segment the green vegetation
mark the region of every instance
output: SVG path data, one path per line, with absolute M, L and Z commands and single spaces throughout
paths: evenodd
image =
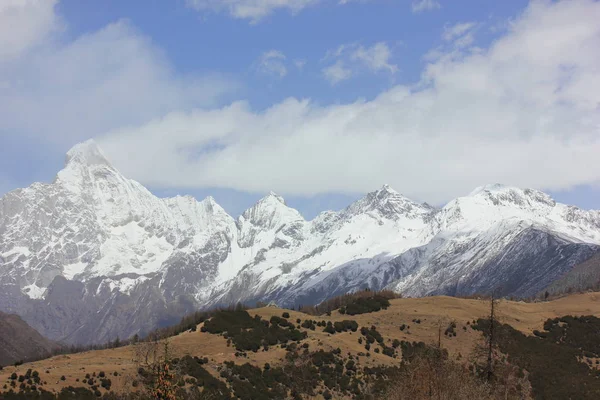
M 446 329 L 444 333 L 445 336 L 450 337 L 456 337 L 457 334 L 455 330 L 456 328 L 456 324 L 455 322 L 451 322 Z
M 337 321 L 333 323 L 331 321 L 327 322 L 325 329 L 322 331 L 332 334 L 351 331 L 355 333 L 358 329 L 358 322 L 351 320 L 344 320 L 342 321 Z
M 378 311 L 383 308 L 384 309 L 389 306 L 389 300 L 402 297 L 398 294 L 391 291 L 372 291 L 368 288 L 354 293 L 346 294 L 329 299 L 315 306 L 306 306 L 298 308 L 303 312 L 312 315 L 330 315 L 331 311 L 338 309 L 343 313 L 354 315 L 354 306 L 351 306 L 350 312 L 348 312 L 347 306 L 356 303 L 358 299 L 368 299 L 377 298 L 376 302 L 380 304 L 378 309 L 374 303 L 368 306 L 374 311 Z M 387 305 L 385 301 L 383 300 L 388 300 Z M 364 309 L 361 305 L 360 310 Z M 355 314 L 359 314 L 362 312 L 358 312 Z M 361 300 L 359 304 L 363 303 Z M 381 307 L 382 304 L 386 306 Z
M 595 356 L 599 355 L 600 319 L 592 316 L 578 317 L 567 316 L 546 321 L 544 328 L 548 331 L 536 336 L 527 336 L 506 324 L 495 324 L 496 334 L 496 341 L 501 352 L 508 355 L 508 361 L 528 371 L 535 399 L 600 399 L 600 370 L 592 369 L 586 364 L 578 360 L 585 356 Z M 489 320 L 479 319 L 474 327 L 482 331 L 486 334 L 489 330 Z
M 371 328 L 369 329 L 365 327 L 361 327 L 361 333 L 366 339 L 368 343 L 373 343 L 376 341 L 381 344 L 384 340 L 380 333 L 376 330 L 375 326 L 371 326 Z
M 310 320 L 306 320 L 302 322 L 301 326 L 302 328 L 309 329 L 313 331 L 316 329 L 317 321 Z
M 191 376 L 191 377 L 195 378 L 197 387 L 201 387 L 203 392 L 208 399 L 211 396 L 221 399 L 230 399 L 230 392 L 226 384 L 212 375 L 205 369 L 202 366 L 204 363 L 203 359 L 197 358 L 193 358 L 189 356 L 184 356 L 178 363 L 177 360 L 173 360 L 175 364 L 179 367 L 182 374 Z
M 391 305 L 388 299 L 382 296 L 378 295 L 374 295 L 370 297 L 361 297 L 352 299 L 347 305 L 339 309 L 340 313 L 344 314 L 353 315 L 375 312 L 379 311 L 382 309 L 386 309 Z
M 201 330 L 213 334 L 222 334 L 225 338 L 230 339 L 238 351 L 252 351 L 256 352 L 261 348 L 267 349 L 271 346 L 290 341 L 300 341 L 307 337 L 307 333 L 297 330 L 294 325 L 285 319 L 275 316 L 271 317 L 270 321 L 262 320 L 259 315 L 252 317 L 244 310 L 226 310 L 217 312 L 210 320 L 207 320 Z

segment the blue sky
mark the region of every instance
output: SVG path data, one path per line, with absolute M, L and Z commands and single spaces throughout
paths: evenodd
M 16 0 L 8 0 L 0 9 L 0 93 L 0 193 L 38 181 L 50 181 L 62 165 L 65 151 L 80 141 L 95 137 L 111 160 L 126 176 L 139 180 L 158 195 L 191 194 L 199 198 L 210 195 L 235 216 L 271 189 L 281 193 L 309 219 L 324 209 L 337 209 L 385 183 L 414 199 L 440 205 L 483 184 L 496 182 L 545 190 L 559 201 L 600 210 L 600 155 L 599 64 L 600 38 L 597 26 L 598 2 L 579 0 L 567 2 L 408 0 L 287 0 L 182 0 L 118 1 L 40 0 L 27 6 Z

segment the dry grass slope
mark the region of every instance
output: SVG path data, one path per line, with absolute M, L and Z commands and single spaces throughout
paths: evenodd
M 283 312 L 289 312 L 289 321 L 305 320 L 330 321 L 355 320 L 360 327 L 375 327 L 383 337 L 385 346 L 392 346 L 394 339 L 435 344 L 441 339 L 442 345 L 448 352 L 451 359 L 468 359 L 476 344 L 484 342 L 483 334 L 469 327 L 475 319 L 487 317 L 489 304 L 484 300 L 443 297 L 391 299 L 389 308 L 377 312 L 350 316 L 333 311 L 330 316 L 311 316 L 301 312 L 270 307 L 248 310 L 251 316 L 258 315 L 267 321 L 273 316 L 281 317 Z M 98 350 L 75 354 L 58 356 L 14 367 L 10 366 L 0 370 L 0 393 L 4 384 L 10 382 L 10 374 L 22 375 L 29 369 L 38 371 L 45 389 L 56 392 L 67 386 L 87 386 L 81 382 L 87 374 L 98 374 L 102 371 L 111 378 L 111 389 L 117 393 L 136 391 L 133 382 L 138 380 L 139 344 L 114 349 Z M 221 336 L 200 331 L 201 323 L 197 330 L 182 333 L 169 339 L 169 346 L 172 357 L 196 356 L 208 359 L 208 363 L 202 366 L 217 378 L 219 375 L 218 367 L 228 360 L 239 364 L 248 363 L 261 368 L 267 363 L 273 366 L 281 364 L 285 358 L 287 351 L 279 346 L 271 346 L 268 351 L 248 352 L 246 357 L 235 357 L 236 349 Z M 532 334 L 534 330 L 542 330 L 546 319 L 570 315 L 592 315 L 600 317 L 600 293 L 586 293 L 569 296 L 548 302 L 531 303 L 500 301 L 498 311 L 499 320 L 528 335 Z M 390 366 L 399 364 L 399 359 L 373 352 L 367 358 L 364 344 L 359 344 L 360 332 L 343 332 L 332 335 L 324 332 L 322 326 L 313 330 L 301 328 L 308 336 L 305 340 L 312 352 L 321 349 L 328 351 L 339 347 L 344 355 L 350 353 L 361 367 Z M 456 335 L 443 333 L 454 323 Z M 102 387 L 99 392 L 107 392 Z

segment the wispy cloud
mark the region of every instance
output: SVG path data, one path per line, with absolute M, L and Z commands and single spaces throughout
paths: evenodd
M 335 84 L 348 79 L 355 75 L 362 69 L 366 69 L 372 72 L 386 71 L 394 75 L 398 71 L 398 67 L 390 62 L 392 53 L 388 45 L 384 42 L 378 42 L 371 46 L 365 46 L 357 44 L 347 44 L 339 46 L 337 49 L 329 51 L 323 60 L 334 60 L 334 63 L 326 67 L 322 70 L 324 76 L 330 83 Z
M 371 70 L 376 72 L 382 70 L 386 70 L 393 74 L 398 71 L 398 67 L 390 63 L 391 53 L 390 49 L 387 44 L 383 42 L 380 42 L 370 47 L 366 47 L 360 46 L 353 51 L 350 56 L 351 59 L 359 61 L 363 63 Z
M 188 6 L 199 11 L 209 11 L 229 14 L 232 18 L 247 19 L 254 23 L 256 23 L 278 10 L 286 10 L 294 14 L 299 12 L 305 8 L 321 2 L 323 0 L 186 0 Z
M 265 74 L 282 78 L 286 76 L 288 72 L 287 68 L 285 63 L 287 58 L 281 51 L 275 50 L 270 50 L 263 53 L 260 57 L 257 65 L 258 71 Z
M 304 59 L 296 59 L 295 61 L 294 59 L 294 64 L 298 70 L 303 70 L 307 63 L 308 62 Z
M 337 60 L 334 64 L 324 68 L 322 71 L 324 77 L 333 85 L 334 85 L 340 82 L 348 79 L 352 77 L 352 70 L 346 67 L 345 66 L 343 60 Z
M 234 18 L 250 20 L 251 23 L 257 23 L 277 11 L 282 10 L 288 11 L 292 14 L 296 14 L 309 7 L 322 3 L 337 3 L 339 5 L 345 5 L 351 3 L 365 3 L 374 0 L 186 0 L 187 5 L 193 9 L 202 12 L 207 12 L 224 13 Z
M 435 10 L 441 8 L 441 4 L 435 0 L 416 0 L 412 2 L 411 6 L 413 13 L 420 13 L 422 12 Z
M 54 10 L 57 0 L 32 1 L 14 0 L 2 0 L 0 3 L 0 59 L 14 58 L 20 55 L 24 52 L 39 44 L 51 34 L 61 29 L 63 24 L 56 16 Z
M 476 23 L 472 22 L 467 22 L 465 23 L 458 23 L 454 25 L 445 27 L 443 32 L 442 37 L 445 41 L 450 41 L 460 36 L 461 36 L 469 31 L 474 27 L 475 27 Z

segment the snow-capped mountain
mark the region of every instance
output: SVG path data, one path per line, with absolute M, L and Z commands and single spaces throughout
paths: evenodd
M 0 198 L 0 310 L 17 313 L 48 338 L 75 343 L 97 342 L 144 332 L 175 321 L 182 315 L 195 309 L 239 301 L 274 300 L 286 305 L 315 303 L 335 295 L 361 288 L 390 288 L 412 296 L 485 292 L 498 288 L 503 295 L 526 296 L 538 293 L 573 267 L 600 251 L 600 213 L 559 204 L 540 191 L 495 185 L 482 187 L 440 209 L 411 201 L 386 185 L 338 212 L 327 211 L 307 222 L 298 211 L 287 206 L 283 198 L 272 192 L 234 220 L 210 197 L 198 202 L 193 197 L 157 198 L 140 184 L 124 177 L 111 165 L 93 140 L 75 146 L 68 152 L 64 168 L 50 184 L 36 183 L 27 188 L 13 191 Z

